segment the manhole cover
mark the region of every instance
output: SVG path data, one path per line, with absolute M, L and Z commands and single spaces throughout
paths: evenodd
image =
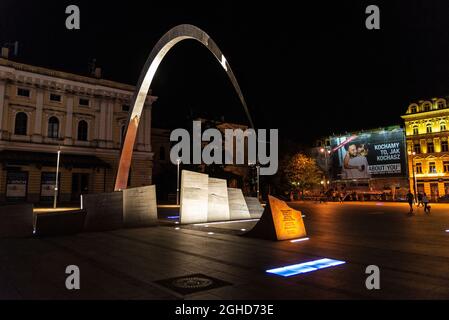
M 180 294 L 185 295 L 217 288 L 229 285 L 231 285 L 231 283 L 218 279 L 201 274 L 194 274 L 180 277 L 161 280 L 154 282 Z

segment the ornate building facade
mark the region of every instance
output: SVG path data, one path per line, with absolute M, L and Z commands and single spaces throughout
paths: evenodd
M 449 194 L 449 120 L 449 111 L 447 98 L 435 98 L 434 99 L 410 104 L 405 115 L 402 116 L 405 122 L 405 127 L 407 144 L 410 186 L 413 191 L 426 193 L 433 201 L 437 201 L 441 197 Z
M 101 79 L 100 70 L 96 70 L 96 76 L 87 77 L 14 62 L 4 54 L 0 61 L 0 202 L 21 201 L 40 203 L 51 201 L 54 193 L 55 177 L 58 150 L 61 150 L 59 185 L 58 196 L 61 202 L 78 202 L 81 193 L 112 192 L 119 158 L 121 145 L 127 122 L 134 86 Z M 148 185 L 152 183 L 151 110 L 155 97 L 148 95 L 135 149 L 129 182 L 130 186 Z

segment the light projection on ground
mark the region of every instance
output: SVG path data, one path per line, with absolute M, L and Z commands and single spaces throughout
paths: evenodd
M 157 43 L 152 50 L 142 71 L 134 98 L 133 105 L 121 153 L 115 186 L 115 191 L 123 190 L 127 188 L 128 177 L 139 123 L 145 102 L 147 96 L 155 74 L 160 64 L 168 52 L 178 43 L 184 40 L 191 39 L 198 41 L 206 47 L 216 58 L 227 74 L 233 85 L 239 97 L 250 124 L 253 129 L 254 127 L 247 105 L 239 85 L 229 64 L 221 51 L 213 40 L 202 30 L 192 25 L 184 24 L 175 27 L 168 31 Z
M 285 277 L 289 277 L 295 275 L 307 273 L 330 267 L 341 265 L 347 263 L 344 261 L 337 260 L 325 258 L 323 259 L 315 260 L 298 264 L 286 266 L 274 269 L 268 270 L 265 272 L 269 273 L 274 274 Z

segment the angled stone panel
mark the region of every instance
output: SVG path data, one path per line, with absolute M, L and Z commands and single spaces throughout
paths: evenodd
M 230 212 L 229 207 L 227 185 L 227 181 L 223 179 L 209 178 L 208 191 L 208 222 L 219 221 L 225 221 L 230 220 Z
M 230 212 L 230 220 L 250 219 L 251 217 L 245 200 L 241 189 L 232 188 L 228 188 L 228 197 Z
M 247 204 L 250 214 L 252 218 L 259 218 L 261 217 L 264 210 L 264 209 L 261 204 L 257 197 L 245 197 L 245 200 Z
M 208 221 L 208 186 L 209 182 L 208 175 L 190 171 L 183 170 L 181 176 L 180 213 L 180 221 L 182 224 L 203 223 Z
M 102 231 L 118 229 L 123 227 L 123 194 L 120 190 L 119 192 L 83 195 L 83 208 L 86 212 L 86 216 L 84 226 L 84 231 Z
M 157 212 L 156 187 L 154 185 L 128 189 L 123 190 L 123 222 L 125 227 L 141 227 L 157 225 L 158 221 Z

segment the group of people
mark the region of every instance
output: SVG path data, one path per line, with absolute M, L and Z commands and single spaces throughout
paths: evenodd
M 323 191 L 320 193 L 319 200 L 320 203 L 324 203 L 329 200 L 331 201 L 343 203 L 347 194 L 343 192 L 331 189 L 325 192 Z
M 424 207 L 424 211 L 426 214 L 430 214 L 430 211 L 431 207 L 429 204 L 429 200 L 426 194 L 427 193 L 423 193 L 419 192 L 418 193 L 416 197 L 417 207 L 423 206 Z M 410 214 L 414 213 L 413 212 L 413 205 L 415 202 L 415 196 L 411 193 L 410 189 L 407 195 L 407 200 L 409 204 L 410 208 Z

